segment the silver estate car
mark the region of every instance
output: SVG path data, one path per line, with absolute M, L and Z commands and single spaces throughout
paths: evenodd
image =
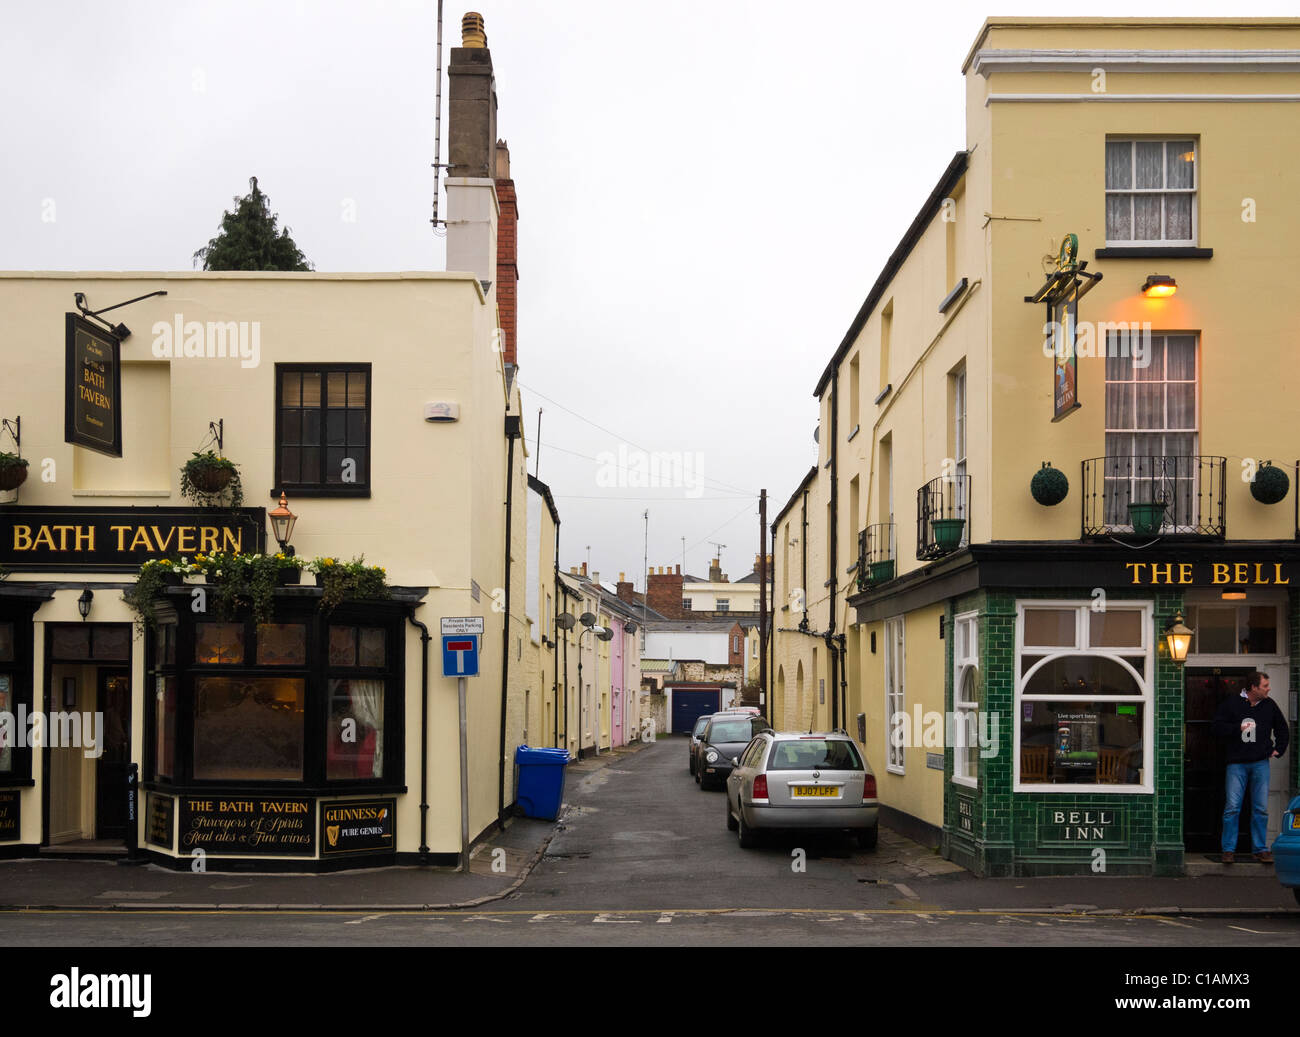
M 759 830 L 782 829 L 817 829 L 851 833 L 865 850 L 876 847 L 878 835 L 878 803 L 875 777 L 854 740 L 844 733 L 799 733 L 766 731 L 756 735 L 735 762 L 726 784 L 726 817 L 728 829 L 737 831 L 741 847 L 753 847 Z

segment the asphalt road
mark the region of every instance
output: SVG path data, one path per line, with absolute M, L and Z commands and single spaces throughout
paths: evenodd
M 1056 946 L 1266 947 L 1300 945 L 1300 922 L 1292 918 L 1169 918 L 952 908 L 960 892 L 990 888 L 966 873 L 932 874 L 921 869 L 944 866 L 937 856 L 882 831 L 880 850 L 860 851 L 843 839 L 778 838 L 754 850 L 742 850 L 725 824 L 723 792 L 701 792 L 687 773 L 685 740 L 667 738 L 599 769 L 573 772 L 565 798 L 571 809 L 545 856 L 521 888 L 507 899 L 476 910 L 439 913 L 132 913 L 31 912 L 0 915 L 0 941 L 7 945 L 169 947 L 271 945 L 339 946 L 717 946 L 721 945 Z

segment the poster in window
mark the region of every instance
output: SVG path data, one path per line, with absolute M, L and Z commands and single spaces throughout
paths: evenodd
M 395 849 L 395 798 L 367 801 L 322 802 L 321 807 L 321 857 L 392 853 Z

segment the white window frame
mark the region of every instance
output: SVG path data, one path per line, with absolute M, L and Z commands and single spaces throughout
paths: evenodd
M 1171 382 L 1168 375 L 1167 339 L 1172 338 L 1192 337 L 1195 366 L 1193 378 L 1193 428 L 1169 428 L 1168 389 L 1164 391 L 1163 428 L 1128 429 L 1112 428 L 1109 408 L 1103 401 L 1105 456 L 1125 456 L 1110 454 L 1110 436 L 1124 436 L 1135 437 L 1149 435 L 1190 435 L 1192 439 L 1191 457 L 1199 456 L 1200 443 L 1199 432 L 1200 419 L 1201 357 L 1201 334 L 1196 331 L 1165 330 L 1151 335 L 1152 346 L 1159 339 L 1162 345 L 1161 354 L 1165 366 L 1160 379 L 1145 379 L 1113 380 L 1103 371 L 1103 399 L 1107 398 L 1109 385 L 1120 385 L 1185 384 L 1185 380 Z M 1191 499 L 1196 499 L 1199 491 L 1199 465 L 1193 469 Z M 1107 478 L 1104 469 L 1102 473 L 1103 519 L 1108 513 L 1106 490 Z M 1108 529 L 1116 531 L 1132 531 L 1132 525 L 1125 523 L 1106 524 Z M 1172 532 L 1186 532 L 1195 528 L 1190 525 L 1173 528 Z M 1134 401 L 1134 419 L 1136 422 L 1136 401 Z M 1109 332 L 1106 347 L 1110 348 Z
M 885 619 L 884 627 L 885 709 L 886 770 L 890 773 L 901 775 L 905 773 L 905 746 L 895 746 L 892 734 L 895 715 L 906 712 L 905 680 L 906 660 L 905 625 L 903 615 Z
M 979 701 L 962 700 L 960 694 L 968 674 L 979 674 L 978 611 L 955 614 L 953 624 L 954 648 L 953 685 L 953 700 L 954 732 L 978 731 L 978 715 L 974 717 L 976 723 L 969 725 L 963 723 L 964 714 L 977 714 L 980 707 Z M 953 766 L 952 783 L 974 789 L 978 788 L 978 779 L 969 773 L 969 758 L 962 756 L 963 752 L 979 752 L 980 747 L 977 741 L 964 749 L 959 745 L 953 745 Z M 962 646 L 965 650 L 958 652 L 958 646 Z
M 1115 135 L 1106 137 L 1104 145 L 1128 143 L 1130 152 L 1130 183 L 1136 184 L 1136 143 L 1162 143 L 1165 147 L 1162 171 L 1164 178 L 1168 177 L 1168 144 L 1191 140 L 1193 153 L 1193 188 L 1104 188 L 1105 200 L 1114 195 L 1123 195 L 1132 198 L 1138 195 L 1158 195 L 1162 197 L 1161 214 L 1161 237 L 1154 239 L 1110 239 L 1106 209 L 1107 201 L 1103 200 L 1103 224 L 1107 247 L 1144 248 L 1167 248 L 1196 247 L 1199 239 L 1198 200 L 1200 181 L 1200 165 L 1199 140 L 1195 135 L 1132 136 Z M 1164 236 L 1167 221 L 1164 197 L 1179 194 L 1191 194 L 1191 239 L 1170 239 Z M 1130 231 L 1136 228 L 1135 209 L 1130 204 Z M 1106 163 L 1103 149 L 1103 186 L 1105 181 Z
M 1156 653 L 1153 632 L 1154 602 L 1149 600 L 1126 600 L 1107 604 L 1107 611 L 1139 611 L 1142 616 L 1142 645 L 1131 650 L 1089 646 L 1089 618 L 1094 602 L 1075 599 L 1023 599 L 1016 602 L 1015 670 L 1016 674 L 1013 720 L 1013 792 L 1048 794 L 1154 794 L 1154 730 Z M 1110 658 L 1128 669 L 1141 689 L 1139 695 L 1095 696 L 1080 701 L 1107 702 L 1138 702 L 1143 704 L 1143 778 L 1141 784 L 1106 784 L 1098 783 L 1058 784 L 1022 783 L 1020 775 L 1022 703 L 1026 701 L 1062 701 L 1065 697 L 1058 694 L 1026 695 L 1023 688 L 1038 669 L 1058 657 L 1079 655 Z M 1075 612 L 1074 646 L 1025 646 L 1025 613 L 1035 609 L 1067 609 Z M 1144 657 L 1143 673 L 1139 675 L 1125 659 L 1138 656 Z M 1035 664 L 1022 673 L 1025 655 L 1035 657 Z
M 730 611 L 730 599 L 726 598 L 715 598 L 715 611 L 725 612 Z

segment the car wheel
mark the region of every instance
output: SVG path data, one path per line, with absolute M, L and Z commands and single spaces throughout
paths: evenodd
M 725 798 L 726 812 L 726 821 L 728 830 L 733 831 L 737 831 L 738 823 L 732 813 L 730 797 L 729 793 Z
M 858 830 L 856 834 L 856 840 L 859 847 L 866 850 L 872 850 L 876 848 L 878 843 L 878 826 L 874 826 L 870 828 Z
M 703 775 L 697 774 L 697 783 L 701 791 L 708 791 L 711 787 L 711 785 Z
M 694 776 L 695 773 L 695 763 L 693 757 L 689 760 L 689 773 Z
M 738 835 L 738 840 L 740 847 L 745 849 L 754 848 L 757 843 L 757 836 L 753 829 L 746 824 L 743 815 L 741 811 L 737 820 L 736 828 Z
M 1300 887 L 1296 887 L 1292 889 L 1298 904 L 1300 904 Z

